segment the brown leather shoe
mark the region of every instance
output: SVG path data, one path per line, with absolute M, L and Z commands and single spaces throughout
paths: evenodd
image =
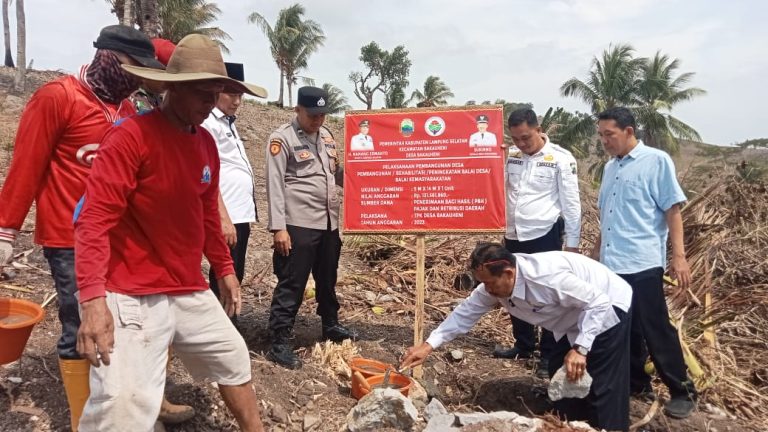
M 184 422 L 190 419 L 195 415 L 195 411 L 191 406 L 185 405 L 177 405 L 170 402 L 164 397 L 161 407 L 160 413 L 158 417 L 158 421 L 167 424 L 176 424 Z

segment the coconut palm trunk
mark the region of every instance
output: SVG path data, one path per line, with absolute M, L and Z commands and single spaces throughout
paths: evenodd
M 8 9 L 10 0 L 2 0 L 2 13 L 4 36 L 5 55 L 4 64 L 7 67 L 14 67 L 11 49 L 10 28 Z
M 14 83 L 14 90 L 19 93 L 24 92 L 26 79 L 26 46 L 24 0 L 16 0 L 16 14 L 17 36 L 17 59 L 18 65 Z
M 133 26 L 134 21 L 133 18 L 133 0 L 125 0 L 124 3 L 123 11 L 122 24 L 126 26 Z

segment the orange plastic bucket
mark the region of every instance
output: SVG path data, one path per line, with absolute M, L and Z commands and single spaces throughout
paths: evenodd
M 358 372 L 364 377 L 366 378 L 377 375 L 383 375 L 387 369 L 393 369 L 392 365 L 379 361 L 356 356 L 349 361 L 349 365 L 353 373 Z
M 353 373 L 352 382 L 352 395 L 355 399 L 359 399 L 366 395 L 383 384 L 384 379 L 384 375 L 376 375 L 364 378 L 360 373 Z M 402 395 L 407 397 L 413 381 L 407 376 L 391 371 L 389 377 L 387 387 L 398 390 Z
M 0 340 L 3 342 L 0 345 L 0 364 L 10 363 L 20 358 L 22 354 L 32 330 L 34 326 L 42 320 L 44 316 L 44 311 L 38 304 L 25 300 L 12 298 L 0 297 Z

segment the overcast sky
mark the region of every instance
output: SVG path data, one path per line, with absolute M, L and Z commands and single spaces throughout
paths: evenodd
M 613 43 L 630 43 L 641 56 L 651 56 L 658 50 L 682 60 L 682 72 L 697 72 L 692 85 L 705 89 L 709 94 L 677 107 L 673 114 L 698 130 L 706 143 L 727 144 L 767 136 L 768 60 L 768 2 L 761 0 L 488 0 L 410 0 L 406 1 L 306 0 L 307 17 L 321 23 L 327 37 L 325 46 L 310 59 L 310 67 L 302 73 L 320 84 L 328 82 L 340 87 L 357 110 L 365 107 L 352 93 L 352 85 L 347 78 L 351 70 L 363 70 L 358 58 L 360 47 L 374 40 L 387 51 L 401 44 L 407 46 L 412 63 L 409 93 L 430 75 L 439 75 L 457 95 L 450 102 L 459 106 L 471 99 L 479 101 L 501 98 L 511 101 L 533 103 L 539 115 L 552 105 L 572 110 L 588 111 L 589 107 L 579 100 L 559 96 L 559 86 L 570 77 L 585 78 L 592 58 Z M 27 56 L 37 69 L 60 69 L 71 72 L 90 59 L 94 51 L 92 44 L 102 26 L 117 23 L 105 0 L 35 0 L 26 2 Z M 270 56 L 264 35 L 245 18 L 256 10 L 273 23 L 278 11 L 296 1 L 273 1 L 217 0 L 222 13 L 217 24 L 234 38 L 227 43 L 232 53 L 224 59 L 245 63 L 246 80 L 266 87 L 273 101 L 278 91 L 279 73 Z M 379 97 L 373 107 L 384 105 Z

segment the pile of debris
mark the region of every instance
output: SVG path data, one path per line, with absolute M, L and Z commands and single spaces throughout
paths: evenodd
M 587 432 L 595 430 L 584 422 L 562 422 L 551 416 L 533 418 L 520 415 L 514 412 L 500 411 L 490 413 L 476 412 L 467 413 L 461 412 L 449 412 L 439 400 L 434 398 L 420 412 L 412 401 L 395 389 L 375 389 L 373 392 L 360 399 L 359 403 L 347 415 L 347 427 L 350 432 L 380 431 L 387 429 L 403 431 L 421 430 L 425 432 L 491 432 L 495 431 L 514 432 Z

